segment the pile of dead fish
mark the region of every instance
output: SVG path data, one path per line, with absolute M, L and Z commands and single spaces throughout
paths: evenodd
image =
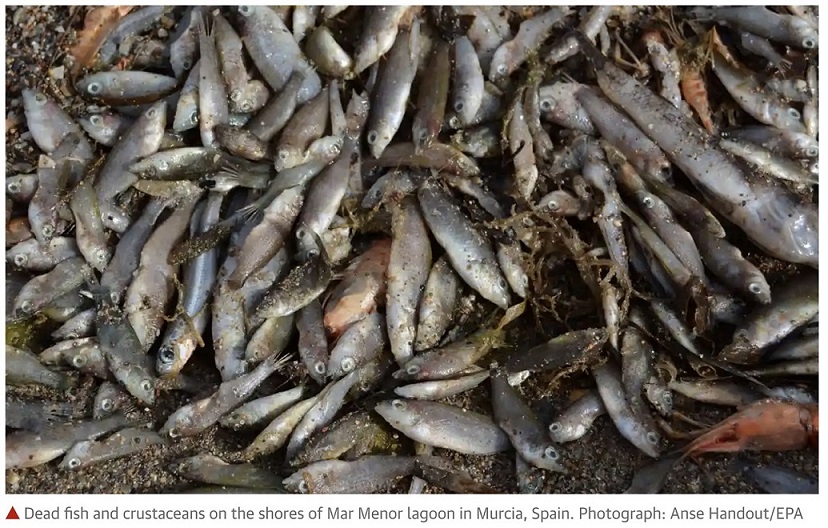
M 801 449 L 817 438 L 818 206 L 812 201 L 818 184 L 816 11 L 808 8 L 460 7 L 301 7 L 175 8 L 159 6 L 134 9 L 105 37 L 96 65 L 73 82 L 89 113 L 68 112 L 41 86 L 21 93 L 28 130 L 40 153 L 34 172 L 7 176 L 7 185 L 7 321 L 6 380 L 12 386 L 39 384 L 64 392 L 97 379 L 94 409 L 71 421 L 66 400 L 10 390 L 6 405 L 6 469 L 27 469 L 62 457 L 61 468 L 81 468 L 218 428 L 258 433 L 232 460 L 204 453 L 176 462 L 170 469 L 187 478 L 216 485 L 321 493 L 385 491 L 409 475 L 415 493 L 427 483 L 460 493 L 489 490 L 443 454 L 486 455 L 515 451 L 514 490 L 555 491 L 553 475 L 576 463 L 566 452 L 604 413 L 639 451 L 656 459 L 669 450 L 667 438 L 692 438 L 682 457 L 717 451 Z M 693 432 L 678 419 L 693 402 L 743 408 L 720 425 Z M 593 387 L 550 420 L 536 415 L 538 398 L 565 401 L 564 381 L 590 379 Z M 161 391 L 194 391 L 187 404 L 146 427 Z M 216 384 L 204 392 L 209 375 L 187 374 L 200 363 L 218 371 Z M 258 463 L 278 457 L 281 474 Z M 170 37 L 153 30 L 166 19 Z

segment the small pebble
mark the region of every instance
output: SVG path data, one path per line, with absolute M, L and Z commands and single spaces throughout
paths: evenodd
M 65 69 L 63 66 L 58 66 L 60 67 L 53 68 L 49 70 L 49 74 L 52 79 L 56 80 L 60 80 L 64 79 Z

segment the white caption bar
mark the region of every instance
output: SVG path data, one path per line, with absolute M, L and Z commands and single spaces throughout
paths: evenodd
M 468 496 L 412 496 L 374 495 L 370 496 L 218 495 L 78 496 L 28 496 L 6 495 L 3 508 L 14 508 L 20 520 L 4 522 L 28 526 L 112 526 L 113 520 L 119 525 L 182 526 L 181 522 L 196 521 L 203 527 L 225 525 L 228 520 L 249 526 L 329 526 L 350 527 L 380 526 L 387 528 L 390 522 L 396 527 L 430 526 L 475 527 L 485 524 L 495 526 L 577 526 L 581 527 L 644 526 L 670 527 L 748 524 L 773 523 L 774 527 L 815 525 L 819 514 L 816 496 L 618 496 L 614 495 Z

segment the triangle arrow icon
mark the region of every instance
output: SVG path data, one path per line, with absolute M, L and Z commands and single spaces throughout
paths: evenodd
M 11 507 L 11 508 L 6 518 L 8 520 L 19 520 L 19 517 L 14 507 Z

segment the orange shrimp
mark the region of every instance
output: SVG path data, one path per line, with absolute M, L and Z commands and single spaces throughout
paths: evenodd
M 716 133 L 715 125 L 712 120 L 711 113 L 706 85 L 701 73 L 700 68 L 688 65 L 682 69 L 680 83 L 682 94 L 684 98 L 697 114 L 706 130 L 712 134 Z
M 812 447 L 817 448 L 818 446 L 818 407 L 817 405 L 812 413 L 811 426 L 811 431 L 809 437 L 809 442 Z
M 716 134 L 716 128 L 712 120 L 706 84 L 702 73 L 711 56 L 711 50 L 722 46 L 721 41 L 714 27 L 708 34 L 706 42 L 688 49 L 685 43 L 686 50 L 680 81 L 681 91 L 684 98 L 691 107 L 695 111 L 706 130 L 712 134 Z
M 755 402 L 719 423 L 694 440 L 683 449 L 684 456 L 695 457 L 708 452 L 737 452 L 745 450 L 762 451 L 781 451 L 801 449 L 810 444 L 815 446 L 818 441 L 818 404 L 803 404 L 767 399 Z
M 347 327 L 372 313 L 385 301 L 386 282 L 386 272 L 390 257 L 391 239 L 383 239 L 374 243 L 372 247 L 357 258 L 345 272 L 345 276 L 342 281 L 333 292 L 327 304 L 324 319 L 324 325 L 332 337 L 338 337 Z

